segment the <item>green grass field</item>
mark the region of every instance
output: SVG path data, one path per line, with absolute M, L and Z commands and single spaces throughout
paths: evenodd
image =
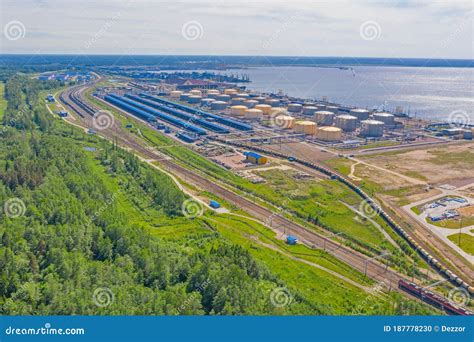
M 425 219 L 427 223 L 443 228 L 453 229 L 457 229 L 469 226 L 474 225 L 474 217 L 465 217 L 461 219 L 463 220 L 457 219 L 450 219 L 438 221 L 433 221 L 429 218 Z
M 471 254 L 469 255 L 474 255 L 474 236 L 468 234 L 462 233 L 460 234 L 453 234 L 448 236 L 448 239 L 454 243 L 467 253 Z M 460 239 L 460 244 L 459 242 Z
M 120 211 L 125 212 L 131 223 L 145 229 L 155 236 L 185 245 L 190 251 L 211 246 L 216 239 L 222 239 L 245 247 L 255 258 L 283 281 L 282 285 L 287 287 L 291 295 L 314 308 L 314 312 L 337 314 L 373 313 L 384 314 L 394 314 L 399 306 L 393 304 L 403 302 L 414 305 L 420 314 L 430 313 L 431 309 L 410 300 L 407 301 L 393 292 L 389 295 L 371 296 L 358 287 L 328 272 L 307 264 L 303 260 L 322 266 L 351 280 L 369 287 L 374 286 L 373 282 L 355 270 L 320 250 L 312 250 L 302 245 L 288 246 L 281 240 L 277 239 L 273 231 L 250 219 L 227 214 L 219 215 L 207 212 L 203 217 L 192 220 L 180 217 L 174 218 L 165 217 L 138 188 L 127 186 L 126 191 L 119 191 L 127 183 L 119 176 L 111 176 L 96 158 L 96 152 L 87 152 L 89 156 L 89 165 L 94 171 L 95 176 L 103 181 L 111 192 L 117 193 L 116 201 Z M 230 173 L 180 145 L 176 145 L 173 140 L 152 130 L 132 119 L 132 124 L 159 147 L 174 144 L 173 148 L 163 148 L 184 164 L 190 163 L 203 171 L 212 165 L 212 171 L 223 177 L 228 177 Z M 321 210 L 335 210 L 331 202 L 339 195 L 350 201 L 336 182 L 327 181 L 328 184 L 316 183 L 304 194 L 310 198 L 300 198 L 308 205 Z M 100 148 L 99 137 L 88 136 L 76 128 L 72 128 L 59 119 L 58 124 L 64 127 L 65 135 L 73 133 L 72 137 L 80 144 L 84 146 Z M 268 185 L 260 186 L 267 195 L 277 194 L 281 200 L 298 183 L 290 181 L 288 185 L 283 184 L 284 191 L 278 194 Z M 338 209 L 343 217 L 346 213 L 341 205 Z M 235 176 L 234 177 L 245 185 L 245 180 Z M 281 181 L 289 181 L 281 174 Z M 210 194 L 204 194 L 214 199 Z M 303 204 L 300 209 L 305 210 Z
M 90 90 L 86 96 L 98 107 L 110 110 L 122 124 L 130 122 L 133 126 L 132 132 L 137 133 L 138 128 L 141 136 L 157 149 L 175 158 L 177 162 L 202 174 L 213 178 L 227 186 L 231 186 L 235 192 L 246 196 L 273 210 L 282 207 L 286 209 L 285 215 L 301 224 L 322 231 L 318 227 L 308 221 L 310 213 L 313 220 L 317 216 L 317 222 L 333 233 L 342 232 L 353 248 L 369 254 L 379 254 L 381 250 L 388 249 L 395 255 L 399 253 L 398 258 L 404 259 L 403 254 L 396 250 L 371 223 L 348 208 L 344 203 L 358 208 L 361 200 L 358 196 L 343 185 L 335 181 L 326 180 L 314 182 L 295 181 L 292 177 L 288 177 L 284 172 L 269 173 L 270 182 L 266 184 L 254 184 L 230 171 L 223 168 L 162 133 L 152 129 L 147 125 L 110 107 L 93 97 Z M 297 196 L 289 196 L 298 182 Z M 386 231 L 391 231 L 383 222 L 379 222 Z

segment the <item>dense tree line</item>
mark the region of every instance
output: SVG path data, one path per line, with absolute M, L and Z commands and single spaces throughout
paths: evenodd
M 129 223 L 126 212 L 118 203 L 117 191 L 132 201 L 147 198 L 154 211 L 164 218 L 172 219 L 181 215 L 181 205 L 185 198 L 168 177 L 139 162 L 136 157 L 94 137 L 90 143 L 98 147 L 95 164 L 78 140 L 71 139 L 53 118 L 40 107 L 39 91 L 48 89 L 45 84 L 24 76 L 14 76 L 6 82 L 6 94 L 8 105 L 4 118 L 0 147 L 0 203 L 10 206 L 9 199 L 19 200 L 17 207 L 4 210 L 0 217 L 0 314 L 250 314 L 308 312 L 309 308 L 304 305 L 278 309 L 271 305 L 268 292 L 278 285 L 277 280 L 244 249 L 220 239 L 212 232 L 208 240 L 200 241 L 200 248 L 190 248 L 151 236 L 145 229 Z M 107 296 L 110 304 L 103 307 L 96 303 Z M 110 180 L 118 180 L 119 190 L 112 189 Z
M 7 108 L 0 131 L 0 203 L 4 209 L 0 213 L 0 314 L 41 314 L 45 315 L 98 314 L 184 315 L 191 314 L 326 314 L 334 312 L 330 308 L 309 303 L 293 289 L 294 296 L 291 305 L 279 307 L 272 304 L 270 293 L 276 288 L 286 286 L 281 280 L 253 258 L 249 251 L 224 239 L 211 229 L 208 234 L 184 241 L 157 238 L 140 223 L 158 219 L 163 222 L 182 219 L 181 206 L 185 198 L 169 177 L 142 163 L 134 156 L 96 137 L 86 135 L 54 119 L 42 106 L 39 92 L 51 90 L 54 85 L 16 74 L 6 82 Z M 360 308 L 362 313 L 395 313 L 389 302 L 377 300 Z M 142 222 L 130 219 L 130 206 L 140 213 Z M 413 312 L 426 313 L 426 308 L 414 303 Z M 205 224 L 198 219 L 187 223 L 198 228 Z M 84 150 L 85 146 L 95 146 L 92 150 Z

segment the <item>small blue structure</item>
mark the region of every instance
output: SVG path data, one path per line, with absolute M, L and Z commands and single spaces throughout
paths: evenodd
M 286 243 L 289 245 L 296 245 L 297 243 L 297 238 L 294 236 L 289 235 L 288 237 L 287 235 Z
M 291 156 L 289 158 L 288 156 L 288 161 L 293 162 L 297 159 L 296 158 Z
M 251 152 L 246 152 L 242 153 L 246 156 L 246 160 L 254 164 L 261 165 L 266 163 L 267 162 L 267 158 L 257 153 L 253 152 L 249 151 Z
M 53 95 L 51 94 L 49 94 L 46 98 L 47 101 L 50 102 L 55 102 L 55 99 Z
M 132 128 L 132 124 L 128 124 L 127 123 L 126 128 Z
M 66 111 L 60 111 L 59 114 L 60 117 L 67 117 L 68 116 L 68 112 Z
M 188 143 L 192 143 L 198 140 L 198 137 L 190 133 L 180 132 L 179 131 L 176 135 L 179 139 L 183 141 Z
M 89 128 L 88 131 L 89 134 L 96 134 L 95 130 L 91 128 Z
M 209 202 L 210 207 L 216 209 L 220 208 L 220 204 L 216 201 L 214 200 L 210 200 L 210 204 Z

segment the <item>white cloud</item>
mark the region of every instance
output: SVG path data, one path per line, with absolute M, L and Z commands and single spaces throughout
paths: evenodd
M 40 52 L 63 53 L 110 53 L 163 54 L 232 54 L 255 55 L 357 56 L 465 58 L 473 58 L 472 44 L 473 38 L 472 22 L 474 14 L 471 1 L 353 1 L 346 0 L 326 1 L 233 1 L 215 0 L 209 1 L 89 0 L 2 0 L 2 26 L 13 20 L 21 21 L 26 27 L 25 38 L 10 42 L 2 36 L 1 52 L 14 53 Z M 181 30 L 183 24 L 194 19 L 202 25 L 204 32 L 201 39 L 187 40 L 182 37 Z M 367 21 L 376 21 L 380 27 L 380 37 L 374 40 L 363 40 L 359 33 L 361 24 Z

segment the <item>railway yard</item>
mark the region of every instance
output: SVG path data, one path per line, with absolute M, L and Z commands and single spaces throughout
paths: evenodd
M 134 153 L 150 164 L 174 176 L 180 187 L 203 204 L 209 200 L 191 188 L 203 190 L 229 206 L 228 211 L 236 208 L 262 223 L 281 237 L 295 236 L 300 243 L 316 250 L 322 250 L 375 281 L 384 283 L 388 289 L 417 297 L 449 314 L 471 314 L 474 272 L 472 251 L 464 249 L 460 239 L 474 236 L 474 179 L 470 171 L 474 168 L 474 147 L 471 127 L 453 127 L 447 124 L 433 124 L 412 119 L 401 113 L 374 112 L 364 109 L 342 107 L 326 101 L 307 101 L 269 94 L 257 94 L 241 89 L 194 89 L 188 92 L 162 89 L 123 79 L 113 81 L 96 73 L 94 81 L 67 88 L 57 96 L 61 106 L 69 114 L 62 119 L 90 134 L 96 134 Z M 450 295 L 456 291 L 468 300 L 456 301 Z M 450 207 L 445 205 L 453 198 L 457 198 Z

